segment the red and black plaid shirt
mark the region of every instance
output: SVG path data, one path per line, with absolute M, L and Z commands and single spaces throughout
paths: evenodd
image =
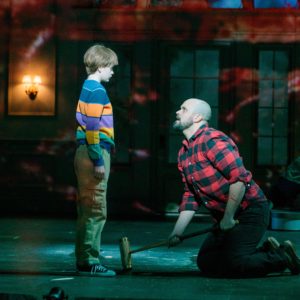
M 245 169 L 237 147 L 231 139 L 223 133 L 206 125 L 202 125 L 196 133 L 191 137 L 189 141 L 184 140 L 183 145 L 178 154 L 178 168 L 181 173 L 184 186 L 184 192 L 179 211 L 188 210 L 198 210 L 200 203 L 212 212 L 224 212 L 227 203 L 229 190 L 230 185 L 238 181 L 244 182 L 246 189 L 245 194 L 240 206 L 243 210 L 254 201 L 267 201 L 266 197 L 257 184 L 253 181 L 251 173 Z

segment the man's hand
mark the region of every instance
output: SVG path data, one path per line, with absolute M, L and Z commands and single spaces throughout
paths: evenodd
M 230 185 L 228 199 L 225 210 L 224 215 L 220 223 L 220 228 L 222 231 L 226 231 L 232 229 L 237 223 L 238 225 L 238 220 L 234 220 L 234 216 L 237 210 L 238 209 L 243 198 L 244 197 L 246 188 L 244 183 L 240 181 L 238 181 Z
M 179 237 L 180 236 L 182 235 L 185 230 L 185 229 L 190 222 L 193 217 L 195 213 L 195 211 L 181 211 L 175 225 L 173 230 L 171 234 L 169 235 L 168 240 L 168 246 L 171 247 L 178 245 L 181 241 Z
M 176 246 L 181 243 L 181 241 L 178 235 L 171 235 L 168 239 L 168 246 L 169 248 L 172 247 Z
M 104 179 L 105 175 L 105 170 L 104 166 L 94 166 L 94 177 L 99 180 L 100 180 Z
M 235 225 L 239 223 L 239 221 L 238 220 L 223 218 L 220 222 L 220 228 L 222 231 L 226 231 L 232 229 Z

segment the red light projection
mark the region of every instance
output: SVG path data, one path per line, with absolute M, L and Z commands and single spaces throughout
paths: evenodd
M 164 6 L 163 1 L 156 1 L 159 5 L 151 5 L 151 1 L 135 1 L 136 5 L 131 1 L 109 1 L 114 6 L 110 9 L 101 7 L 101 5 L 108 4 L 108 1 L 80 1 L 71 0 L 65 1 L 43 0 L 7 0 L 2 3 L 3 9 L 10 13 L 11 33 L 11 41 L 14 39 L 22 41 L 17 43 L 19 55 L 25 59 L 19 62 L 24 64 L 30 61 L 50 39 L 56 38 L 62 41 L 108 40 L 126 42 L 134 42 L 149 40 L 186 41 L 206 44 L 206 41 L 246 41 L 250 43 L 263 42 L 274 42 L 285 43 L 298 41 L 300 36 L 296 34 L 297 22 L 295 10 L 289 9 L 290 13 L 283 14 L 278 12 L 271 14 L 272 10 L 264 9 L 263 12 L 258 10 L 250 10 L 248 5 L 245 10 L 236 10 L 229 13 L 223 10 L 209 8 L 206 1 L 182 1 L 182 5 L 173 4 L 168 0 L 168 7 Z M 132 90 L 130 102 L 140 105 L 144 105 L 149 102 L 155 101 L 160 98 L 156 91 L 152 90 L 148 87 L 144 87 L 138 74 L 134 74 L 138 80 Z M 222 84 L 221 91 L 224 92 L 239 85 L 247 76 L 251 76 L 252 70 L 238 69 L 223 72 L 224 80 L 227 84 Z M 227 117 L 226 122 L 233 122 L 238 111 L 244 106 L 257 100 L 256 96 L 246 96 L 240 103 Z M 292 83 L 291 89 L 295 89 L 298 84 Z M 8 31 L 4 25 L 1 30 Z M 279 34 L 286 31 L 290 34 Z M 231 73 L 236 72 L 238 76 Z
M 292 93 L 296 93 L 300 91 L 300 70 L 298 69 L 289 73 L 288 78 L 288 90 L 289 94 Z
M 139 201 L 137 200 L 132 203 L 132 208 L 142 213 L 149 215 L 155 215 L 159 216 L 160 214 L 152 209 L 146 206 Z
M 143 9 L 137 0 L 137 5 L 121 5 L 116 4 L 110 9 L 101 8 L 100 1 L 84 1 L 85 5 L 78 7 L 79 1 L 29 0 L 12 0 L 10 8 L 8 0 L 2 6 L 4 11 L 10 12 L 10 21 L 12 30 L 21 37 L 26 33 L 26 49 L 20 49 L 28 58 L 55 33 L 61 40 L 96 40 L 135 41 L 148 39 L 185 40 L 203 42 L 216 40 L 246 41 L 251 43 L 262 42 L 291 42 L 300 41 L 297 32 L 297 16 L 300 9 L 249 9 L 248 5 L 244 5 L 245 9 L 228 10 L 220 9 L 212 9 L 199 5 L 200 1 L 184 1 L 182 5 L 152 6 L 148 4 Z M 200 2 L 205 4 L 206 0 Z M 6 30 L 4 25 L 2 30 Z
M 150 151 L 147 149 L 130 149 L 132 148 L 128 149 L 129 153 L 131 153 L 132 154 L 134 159 L 137 160 L 144 160 L 149 158 L 150 156 Z
M 300 9 L 254 9 L 252 1 L 243 1 L 244 9 L 229 10 L 209 8 L 206 1 L 183 1 L 181 6 L 176 0 L 174 6 L 150 5 L 151 1 L 137 0 L 135 5 L 131 5 L 134 1 L 116 1 L 111 9 L 106 1 L 102 2 L 108 7 L 101 7 L 101 1 L 49 0 L 2 0 L 0 6 L 0 17 L 7 21 L 7 26 L 1 26 L 1 34 L 11 41 L 15 38 L 20 46 L 13 50 L 18 52 L 23 60 L 30 61 L 50 39 L 56 38 L 57 44 L 66 42 L 97 41 L 119 42 L 133 44 L 150 40 L 156 51 L 155 58 L 162 59 L 155 65 L 157 73 L 162 71 L 165 57 L 161 57 L 160 45 L 175 43 L 186 44 L 197 47 L 215 42 L 228 43 L 237 43 L 241 42 L 250 44 L 263 43 L 273 43 L 282 44 L 300 42 L 299 25 Z M 228 93 L 234 91 L 235 105 L 224 118 L 224 122 L 230 124 L 234 123 L 239 115 L 241 109 L 258 101 L 259 97 L 255 88 L 244 89 L 245 85 L 255 87 L 258 81 L 258 75 L 255 69 L 239 67 L 223 69 L 220 76 L 220 93 Z M 49 188 L 56 190 L 60 193 L 66 193 L 66 199 L 75 200 L 75 189 L 70 185 L 54 185 L 52 176 L 36 163 L 22 161 L 18 166 L 17 170 L 21 170 L 24 177 L 41 178 Z M 130 99 L 130 104 L 145 106 L 156 101 L 164 101 L 157 91 L 143 83 L 143 74 L 133 65 L 135 80 Z M 51 142 L 42 141 L 35 150 L 40 154 L 64 156 L 72 158 L 73 144 L 66 144 L 55 141 Z M 288 94 L 298 93 L 300 89 L 300 70 L 296 69 L 290 72 L 288 76 Z M 152 154 L 149 149 L 138 149 L 128 148 L 133 161 L 149 160 Z M 60 141 L 69 141 L 74 142 L 74 128 L 65 128 L 56 138 Z M 150 213 L 154 212 L 144 206 L 137 200 L 133 205 L 138 209 Z M 229 133 L 236 142 L 242 142 L 242 138 L 237 130 Z M 78 67 L 66 66 L 70 71 L 70 76 L 77 76 Z M 132 125 L 137 122 L 132 114 L 128 122 Z M 148 79 L 156 75 L 147 73 Z M 158 124 L 162 127 L 168 124 Z M 156 49 L 156 41 L 159 45 Z

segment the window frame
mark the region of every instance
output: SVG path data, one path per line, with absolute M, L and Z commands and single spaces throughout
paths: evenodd
M 255 90 L 257 91 L 258 99 L 255 110 L 256 112 L 255 125 L 256 131 L 255 152 L 255 164 L 257 168 L 263 168 L 268 167 L 272 168 L 285 166 L 290 160 L 291 153 L 291 122 L 292 124 L 291 111 L 292 107 L 291 105 L 292 95 L 287 91 L 287 107 L 286 105 L 287 113 L 287 126 L 286 130 L 287 130 L 286 136 L 282 136 L 287 140 L 286 145 L 286 158 L 285 163 L 277 163 L 274 159 L 274 136 L 279 138 L 281 137 L 279 134 L 278 136 L 274 135 L 274 124 L 272 124 L 272 135 L 267 137 L 271 137 L 272 149 L 272 154 L 271 163 L 263 163 L 259 162 L 259 155 L 258 151 L 259 143 L 259 112 L 260 108 L 259 103 L 259 87 L 260 81 L 259 70 L 259 59 L 260 51 L 273 51 L 271 52 L 280 51 L 287 51 L 288 55 L 288 67 L 286 79 L 287 88 L 288 86 L 289 74 L 291 73 L 293 64 L 294 56 L 293 49 L 292 45 L 269 44 L 267 45 L 258 45 L 255 50 L 256 54 L 256 67 L 258 74 L 258 79 Z M 272 90 L 272 105 L 270 109 L 272 109 L 272 120 L 274 120 L 274 110 L 276 107 L 274 104 L 274 87 Z M 276 78 L 271 77 L 272 83 L 272 87 L 274 86 L 274 82 Z

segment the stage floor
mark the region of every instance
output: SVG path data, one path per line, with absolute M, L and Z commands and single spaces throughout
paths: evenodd
M 185 241 L 177 247 L 169 249 L 162 247 L 144 251 L 132 255 L 133 270 L 129 273 L 123 273 L 120 257 L 119 246 L 119 238 L 127 236 L 133 249 L 143 245 L 165 239 L 173 227 L 175 220 L 161 221 L 108 221 L 103 234 L 102 256 L 104 256 L 106 265 L 116 270 L 119 274 L 113 278 L 101 278 L 77 276 L 75 272 L 74 259 L 75 220 L 69 219 L 1 218 L 0 223 L 0 292 L 12 296 L 9 300 L 16 299 L 15 294 L 29 295 L 39 299 L 49 292 L 52 287 L 61 287 L 70 299 L 161 299 L 205 299 L 209 300 L 256 299 L 272 300 L 277 299 L 299 299 L 300 293 L 300 276 L 290 276 L 288 272 L 281 275 L 273 275 L 265 278 L 251 279 L 218 279 L 202 277 L 197 268 L 195 261 L 198 249 L 204 237 L 200 236 Z M 294 242 L 300 255 L 300 231 L 269 231 L 267 235 L 272 235 L 280 241 L 289 239 Z M 208 221 L 202 222 L 196 219 L 189 227 L 187 232 L 202 229 L 211 225 Z

